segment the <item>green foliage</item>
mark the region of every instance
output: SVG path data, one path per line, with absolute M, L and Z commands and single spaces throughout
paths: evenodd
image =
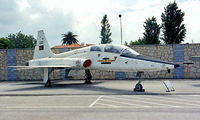
M 139 39 L 135 41 L 131 41 L 128 46 L 138 45 L 153 44 L 160 44 L 159 36 L 161 27 L 159 26 L 161 25 L 157 24 L 157 21 L 155 17 L 151 17 L 153 18 L 149 18 L 145 21 L 143 26 L 144 26 L 145 33 L 144 31 L 143 36 L 144 34 L 143 38 L 139 38 Z
M 134 41 L 130 41 L 129 45 L 128 42 L 125 41 L 124 45 L 130 47 L 132 47 L 134 45 L 145 45 L 146 44 L 144 40 L 144 39 L 139 38 L 138 40 Z
M 142 43 L 149 44 L 160 44 L 159 36 L 161 27 L 159 26 L 161 25 L 157 24 L 157 21 L 155 17 L 151 17 L 153 18 L 149 18 L 145 21 L 143 27 L 144 25 L 145 32 L 142 34 L 144 35 L 143 40 L 139 39 L 140 40 L 136 41 L 136 44 L 142 44 L 140 43 L 144 44 Z
M 143 39 L 139 38 L 139 39 L 133 42 L 132 40 L 129 44 L 129 46 L 138 45 L 145 45 L 146 43 L 147 42 Z
M 186 32 L 185 25 L 181 23 L 185 20 L 184 19 L 183 16 L 184 18 L 185 13 L 180 10 L 182 9 L 178 9 L 177 3 L 174 1 L 173 3 L 169 3 L 169 4 L 164 10 L 164 14 L 163 12 L 161 16 L 162 20 L 163 36 L 161 39 L 163 39 L 166 44 L 182 43 L 180 42 L 184 41 L 185 36 Z
M 63 35 L 62 44 L 63 45 L 69 45 L 78 43 L 78 40 L 76 38 L 78 35 L 73 34 L 72 32 L 68 32 L 67 34 L 61 34 Z
M 7 39 L 10 41 L 10 44 L 8 48 L 12 48 L 10 49 L 17 48 L 34 48 L 36 44 L 36 39 L 31 35 L 26 35 L 21 33 L 21 31 L 15 34 L 12 34 L 8 35 Z
M 10 43 L 10 41 L 6 38 L 0 38 L 0 49 L 7 49 L 9 47 Z
M 128 42 L 126 40 L 124 43 L 125 46 L 129 46 Z
M 103 18 L 101 22 L 101 32 L 100 33 L 101 37 L 100 35 L 101 40 L 101 44 L 105 44 L 113 42 L 111 41 L 113 40 L 109 37 L 113 34 L 112 33 L 110 30 L 110 26 L 109 22 L 107 18 L 107 17 L 106 13 L 103 17 Z

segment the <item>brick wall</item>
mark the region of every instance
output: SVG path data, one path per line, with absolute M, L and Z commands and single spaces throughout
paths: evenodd
M 184 47 L 184 62 L 191 62 L 195 63 L 193 65 L 189 65 L 189 72 L 187 72 L 187 65 L 184 65 L 184 78 L 200 78 L 200 62 L 198 61 L 193 61 L 189 60 L 190 56 L 200 56 L 200 44 L 191 44 L 193 45 L 189 44 L 185 44 Z
M 0 80 L 8 80 L 8 74 L 7 61 L 7 51 L 5 50 L 0 50 Z

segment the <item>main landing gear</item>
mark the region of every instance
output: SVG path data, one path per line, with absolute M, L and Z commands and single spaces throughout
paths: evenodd
M 51 81 L 49 79 L 49 75 L 53 70 L 48 68 L 44 68 L 44 72 L 43 81 L 45 85 L 45 87 L 51 87 Z
M 45 85 L 43 86 L 47 87 L 51 87 L 51 81 L 49 79 L 49 74 L 54 70 L 52 69 L 44 68 L 43 71 L 44 69 L 43 73 L 44 77 L 43 75 L 43 81 Z M 85 70 L 85 84 L 89 84 L 93 83 L 91 82 L 92 76 L 90 72 L 90 70 Z
M 133 90 L 133 91 L 140 92 L 145 92 L 145 88 L 144 90 L 143 87 L 141 83 L 142 82 L 141 78 L 141 74 L 143 74 L 143 72 L 137 72 L 136 77 L 137 78 L 139 79 L 138 83 L 136 84 L 134 89 Z
M 90 70 L 86 69 L 85 72 L 85 84 L 91 84 L 92 82 L 91 83 L 92 76 L 90 72 Z
M 45 87 L 51 87 L 51 81 L 49 80 L 47 80 L 46 84 L 45 82 Z

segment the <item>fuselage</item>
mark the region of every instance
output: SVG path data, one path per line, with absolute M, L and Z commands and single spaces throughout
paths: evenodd
M 57 59 L 57 61 L 53 63 L 58 64 L 64 64 L 66 58 L 66 64 L 77 66 L 76 69 L 93 69 L 111 71 L 123 71 L 127 72 L 148 71 L 157 71 L 162 70 L 173 69 L 174 68 L 174 64 L 172 63 L 154 59 L 141 55 L 132 49 L 128 47 L 121 45 L 101 44 L 103 45 L 96 45 L 82 48 L 66 52 L 65 53 L 55 54 L 50 58 L 45 58 L 45 60 L 48 59 Z M 82 67 L 84 61 L 82 62 L 81 60 L 91 60 L 91 65 L 86 67 Z M 70 59 L 72 63 L 67 63 Z M 78 60 L 73 60 L 73 59 L 77 59 Z

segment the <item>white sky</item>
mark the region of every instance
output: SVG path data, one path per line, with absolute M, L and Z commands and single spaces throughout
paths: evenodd
M 37 31 L 43 29 L 49 42 L 51 47 L 57 45 L 61 45 L 62 34 L 71 31 L 75 34 L 77 34 L 79 42 L 84 42 L 90 44 L 100 44 L 100 37 L 101 24 L 100 23 L 103 17 L 103 15 L 107 14 L 111 27 L 112 37 L 113 43 L 120 44 L 120 27 L 118 15 L 122 13 L 123 37 L 123 44 L 125 40 L 128 42 L 137 40 L 138 38 L 143 36 L 144 29 L 143 25 L 145 20 L 150 17 L 155 16 L 159 24 L 161 24 L 161 15 L 164 11 L 164 7 L 168 5 L 171 0 L 0 0 L 0 37 L 5 37 L 12 33 L 16 33 L 22 30 L 22 33 L 34 35 L 36 39 Z M 184 43 L 192 43 L 190 42 L 199 43 L 200 41 L 200 12 L 200 0 L 176 0 L 180 9 L 185 12 L 184 23 L 186 26 L 187 32 L 186 37 Z

